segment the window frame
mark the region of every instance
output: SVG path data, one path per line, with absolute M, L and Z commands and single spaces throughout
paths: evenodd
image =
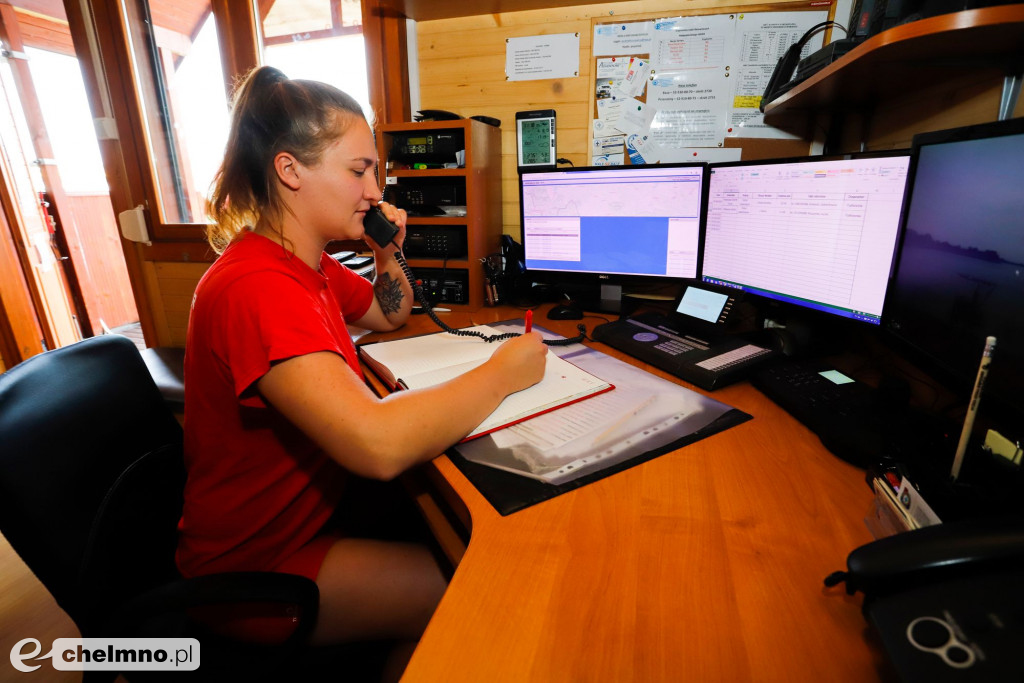
M 206 223 L 167 223 L 159 215 L 154 161 L 150 158 L 144 112 L 136 83 L 141 81 L 131 51 L 131 40 L 123 0 L 63 0 L 74 45 L 83 72 L 110 191 L 111 202 L 115 215 L 142 205 L 146 210 L 150 244 L 120 239 L 144 336 L 148 345 L 168 344 L 169 333 L 164 326 L 166 308 L 154 264 L 158 262 L 211 262 L 217 257 L 205 240 Z M 369 97 L 380 124 L 410 120 L 410 109 L 406 18 L 387 5 L 390 0 L 362 0 L 363 31 L 367 54 Z M 229 93 L 235 78 L 261 63 L 262 48 L 258 26 L 259 0 L 211 0 L 225 77 L 225 91 Z
M 179 255 L 172 260 L 192 260 L 202 255 L 180 243 L 204 239 L 205 222 L 176 222 L 163 220 L 160 213 L 157 159 L 150 155 L 151 143 L 141 96 L 135 83 L 144 83 L 149 90 L 155 87 L 151 76 L 134 60 L 125 5 L 97 0 L 82 0 L 92 11 L 102 64 L 117 66 L 103 69 L 104 82 L 110 87 L 110 100 L 120 99 L 125 105 L 124 110 L 112 112 L 117 124 L 119 148 L 123 158 L 126 174 L 108 171 L 108 175 L 118 187 L 118 193 L 111 187 L 115 213 L 140 205 L 146 206 L 152 244 L 161 257 Z M 378 69 L 368 68 L 370 102 L 381 123 L 408 119 L 410 113 L 408 87 L 408 60 L 405 19 L 386 7 L 386 0 L 362 0 L 363 30 L 368 65 L 381 65 Z M 225 92 L 229 93 L 235 79 L 261 63 L 263 43 L 258 29 L 260 0 L 211 0 L 211 10 L 216 26 L 225 76 Z M 81 17 L 81 8 L 71 0 L 65 0 L 70 15 L 74 6 Z M 158 248 L 161 242 L 178 243 L 174 248 Z M 340 26 L 328 33 L 351 32 Z

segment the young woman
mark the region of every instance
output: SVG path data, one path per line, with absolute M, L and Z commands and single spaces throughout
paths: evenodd
M 344 492 L 346 476 L 390 480 L 409 467 L 438 455 L 480 423 L 507 395 L 536 383 L 543 375 L 545 348 L 536 332 L 503 343 L 485 365 L 441 386 L 378 398 L 365 385 L 346 323 L 380 331 L 398 328 L 410 314 L 412 291 L 393 255 L 396 247 L 380 247 L 368 239 L 377 267 L 373 285 L 336 263 L 324 250 L 329 241 L 363 238 L 363 216 L 375 204 L 400 228 L 396 243 L 404 241 L 406 212 L 381 202 L 375 175 L 376 152 L 372 133 L 357 102 L 329 84 L 289 79 L 276 69 L 262 66 L 249 73 L 236 90 L 228 145 L 209 200 L 209 242 L 221 255 L 199 282 L 190 315 L 185 366 L 186 405 L 185 426 L 187 481 L 177 560 L 185 576 L 231 570 L 267 570 L 307 575 L 319 585 L 321 606 L 313 638 L 318 643 L 387 638 L 415 640 L 422 632 L 446 585 L 428 549 L 419 545 L 346 537 L 324 527 Z

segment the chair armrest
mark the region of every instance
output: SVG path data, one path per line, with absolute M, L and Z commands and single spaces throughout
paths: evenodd
M 210 608 L 255 605 L 279 605 L 285 608 L 276 618 L 287 617 L 291 625 L 281 641 L 271 637 L 273 644 L 288 647 L 299 645 L 307 639 L 316 623 L 319 604 L 319 592 L 315 582 L 302 576 L 272 572 L 228 572 L 180 579 L 159 586 L 133 598 L 120 609 L 111 623 L 134 634 L 167 637 L 186 637 L 197 630 L 209 629 L 210 625 L 206 619 L 196 619 L 196 614 Z M 267 642 L 265 638 L 252 638 L 243 632 L 233 633 L 214 628 L 216 635 L 240 641 Z M 274 631 L 282 631 L 279 625 Z

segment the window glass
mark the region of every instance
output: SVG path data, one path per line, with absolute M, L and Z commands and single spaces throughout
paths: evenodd
M 204 202 L 223 152 L 228 132 L 228 104 L 215 22 L 208 1 L 183 5 L 175 0 L 135 0 L 127 4 L 133 52 L 143 82 L 139 83 L 148 133 L 148 142 L 157 182 L 160 214 L 164 223 L 206 222 Z
M 29 58 L 28 62 L 33 80 L 38 85 L 36 89 L 47 134 L 60 170 L 60 178 L 64 190 L 69 193 L 107 193 L 108 189 L 102 160 L 78 60 L 74 57 L 26 46 L 25 51 Z
M 332 31 L 336 28 L 362 26 L 361 0 L 276 0 L 262 19 L 264 39 L 284 38 L 289 41 L 303 39 L 303 34 L 321 31 Z
M 357 100 L 369 117 L 371 112 L 362 26 L 361 3 L 356 0 L 277 0 L 262 20 L 264 51 L 264 62 L 279 69 L 289 77 L 317 80 L 331 84 L 343 90 Z

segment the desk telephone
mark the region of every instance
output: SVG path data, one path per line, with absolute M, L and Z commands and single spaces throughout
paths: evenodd
M 433 322 L 444 331 L 457 336 L 476 336 L 487 342 L 502 341 L 519 335 L 518 333 L 510 332 L 494 335 L 486 335 L 475 330 L 455 329 L 449 326 L 437 316 L 427 298 L 421 285 L 414 276 L 401 250 L 397 250 L 395 256 L 423 309 Z M 378 207 L 371 207 L 364 217 L 364 232 L 382 248 L 392 243 L 399 230 L 383 213 Z M 563 339 L 544 339 L 545 344 L 555 346 L 569 345 L 582 342 L 586 332 L 586 327 L 580 323 L 577 327 L 579 334 L 575 337 Z
M 875 628 L 900 678 L 909 681 L 1019 681 L 1024 679 L 1024 660 L 1019 656 L 1020 643 L 1024 642 L 1024 520 L 991 518 L 953 522 L 918 529 L 883 538 L 855 549 L 847 557 L 847 570 L 834 573 L 825 579 L 826 587 L 845 582 L 847 593 L 865 592 L 863 612 Z

